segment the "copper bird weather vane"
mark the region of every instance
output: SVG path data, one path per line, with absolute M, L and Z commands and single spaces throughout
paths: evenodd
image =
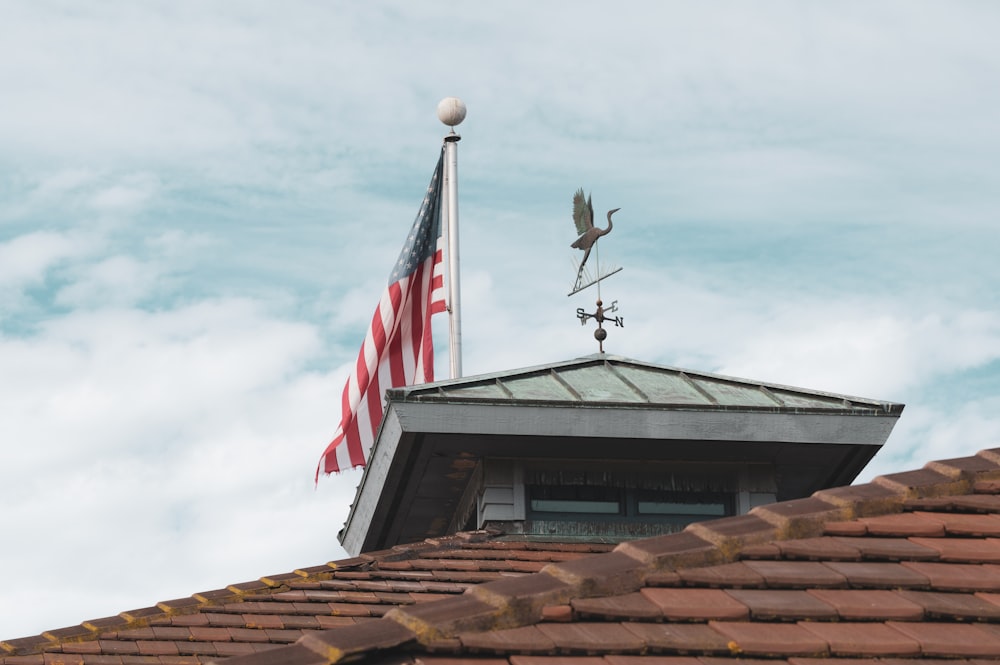
M 584 189 L 580 188 L 573 197 L 573 218 L 579 238 L 571 244 L 572 248 L 583 250 L 584 254 L 577 268 L 577 275 L 573 288 L 569 294 L 571 296 L 597 283 L 598 293 L 595 313 L 588 313 L 582 308 L 578 308 L 576 314 L 582 325 L 592 318 L 597 322 L 597 328 L 594 332 L 594 337 L 598 340 L 600 353 L 604 353 L 603 342 L 608 334 L 602 325 L 606 322 L 611 322 L 618 327 L 623 327 L 623 317 L 611 317 L 607 315 L 617 311 L 617 301 L 613 301 L 608 307 L 604 307 L 601 297 L 601 281 L 622 270 L 622 267 L 612 267 L 602 272 L 598 247 L 600 238 L 610 233 L 613 227 L 612 216 L 620 207 L 607 211 L 607 228 L 594 227 L 591 196 L 585 196 Z M 595 250 L 595 264 L 593 272 L 585 266 L 592 250 Z

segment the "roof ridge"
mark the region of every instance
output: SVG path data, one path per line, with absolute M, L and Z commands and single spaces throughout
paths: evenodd
M 970 493 L 980 482 L 1000 480 L 1000 448 L 982 450 L 974 456 L 930 462 L 921 469 L 875 477 L 870 483 L 818 491 L 809 497 L 756 507 L 747 514 L 692 524 L 678 533 L 625 542 L 610 552 L 547 565 L 538 573 L 479 584 L 457 597 L 389 610 L 382 618 L 362 624 L 309 633 L 287 648 L 288 663 L 337 663 L 373 651 L 402 646 L 416 641 L 427 645 L 463 632 L 519 627 L 539 623 L 545 607 L 566 604 L 571 599 L 637 591 L 648 576 L 685 568 L 735 561 L 743 549 L 771 542 L 822 535 L 826 523 L 901 512 L 907 500 Z M 255 659 L 272 663 L 278 654 L 273 651 L 230 660 L 227 665 L 256 665 Z M 294 658 L 293 649 L 302 656 Z

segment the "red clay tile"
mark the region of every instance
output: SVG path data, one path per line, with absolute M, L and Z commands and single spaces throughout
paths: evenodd
M 759 590 L 745 589 L 724 591 L 737 601 L 748 607 L 752 618 L 761 621 L 784 621 L 806 619 L 833 619 L 838 617 L 837 611 L 830 605 L 804 591 L 780 590 Z
M 54 642 L 65 640 L 71 640 L 96 636 L 94 631 L 82 625 L 77 625 L 58 629 L 46 631 L 41 634 Z
M 624 542 L 617 546 L 615 551 L 626 553 L 630 556 L 650 564 L 657 569 L 673 570 L 677 568 L 721 562 L 722 557 L 717 548 L 707 541 L 689 532 L 683 532 L 656 537 Z
M 137 643 L 133 641 L 99 640 L 103 653 L 111 655 L 139 654 L 139 649 Z
M 840 618 L 847 621 L 870 620 L 921 620 L 924 616 L 923 606 L 907 599 L 896 592 L 887 590 L 827 589 L 814 589 L 807 592 L 835 608 Z
M 934 513 L 935 518 L 943 523 L 948 534 L 955 536 L 984 537 L 995 537 L 1000 536 L 1000 515 L 992 513 L 978 513 L 974 514 L 960 513 L 940 513 Z M 988 499 L 997 501 L 997 508 L 1000 509 L 1000 496 L 992 496 Z
M 644 586 L 679 586 L 681 582 L 679 574 L 672 571 L 658 571 L 647 575 L 644 581 Z
M 382 619 L 324 631 L 308 632 L 303 635 L 298 645 L 322 654 L 338 653 L 346 657 L 372 650 L 396 647 L 412 642 L 416 637 L 415 633 L 402 625 L 393 621 Z
M 4 649 L 11 652 L 24 654 L 51 644 L 51 641 L 40 635 L 6 640 L 1 643 Z
M 629 622 L 622 625 L 646 644 L 647 650 L 657 653 L 688 654 L 730 654 L 729 640 L 721 634 L 704 624 L 658 623 L 645 623 Z
M 47 665 L 84 665 L 86 659 L 83 655 L 65 654 L 45 654 L 42 661 Z
M 508 661 L 503 658 L 471 658 L 440 656 L 419 656 L 414 659 L 414 665 L 508 665 Z
M 741 657 L 735 661 L 729 657 L 724 658 L 722 657 L 704 656 L 697 659 L 704 665 L 734 665 L 735 662 L 739 665 L 786 665 L 789 661 L 782 659 L 777 659 L 749 658 Z M 732 646 L 736 648 L 735 641 Z
M 240 656 L 255 653 L 252 645 L 244 643 L 234 642 L 216 642 L 212 644 L 216 648 L 216 652 L 219 657 L 229 657 Z
M 746 561 L 746 566 L 763 577 L 767 586 L 773 588 L 833 587 L 846 587 L 846 581 L 844 577 L 832 569 L 819 562 L 801 561 Z
M 787 558 L 829 561 L 833 560 L 846 561 L 856 561 L 861 559 L 861 552 L 856 548 L 828 536 L 795 540 L 779 541 L 774 544 L 781 550 L 782 555 Z
M 880 476 L 874 479 L 873 483 L 895 490 L 905 492 L 908 497 L 920 497 L 937 496 L 963 493 L 964 487 L 963 482 L 927 468 Z
M 321 615 L 316 617 L 318 623 L 321 630 L 333 628 L 342 626 L 353 625 L 359 621 L 359 619 L 348 617 L 343 617 L 323 616 Z M 363 621 L 374 620 L 372 619 L 360 619 Z
M 706 567 L 686 568 L 680 570 L 676 573 L 685 584 L 695 586 L 749 588 L 764 587 L 764 577 L 744 562 L 737 562 Z
M 90 640 L 86 641 L 63 643 L 61 647 L 62 651 L 66 653 L 70 653 L 94 655 L 101 653 L 99 641 L 95 640 Z
M 213 643 L 209 642 L 180 642 L 175 644 L 178 654 L 182 656 L 196 656 L 213 657 L 219 655 Z M 156 654 L 159 655 L 171 655 L 169 654 Z
M 515 611 L 537 614 L 544 605 L 566 603 L 571 596 L 572 587 L 564 581 L 545 573 L 527 576 L 505 578 L 474 587 L 468 594 L 496 608 L 508 607 Z
M 447 634 L 451 634 L 490 627 L 494 623 L 498 610 L 493 606 L 479 600 L 470 595 L 462 595 L 436 602 L 419 604 L 392 609 L 386 616 L 407 625 L 417 625 L 433 627 L 435 631 Z
M 573 606 L 566 604 L 561 605 L 547 605 L 542 607 L 541 612 L 541 621 L 546 622 L 571 622 L 574 618 Z
M 181 652 L 177 650 L 177 642 L 140 640 L 134 644 L 139 649 L 139 653 L 145 656 L 176 656 Z
M 839 657 L 878 656 L 915 656 L 921 653 L 920 646 L 917 641 L 881 623 L 804 622 L 800 622 L 799 626 L 828 643 L 831 655 Z
M 329 659 L 323 654 L 312 651 L 301 645 L 290 645 L 276 650 L 268 644 L 268 648 L 260 650 L 253 654 L 241 657 L 241 665 L 329 665 Z
M 203 642 L 227 642 L 233 638 L 232 631 L 228 628 L 224 628 L 220 626 L 193 626 L 189 629 L 192 640 L 199 640 Z
M 848 508 L 855 516 L 867 516 L 883 514 L 893 511 L 899 506 L 906 497 L 905 489 L 873 483 L 864 484 L 845 486 L 817 491 L 812 496 L 841 507 Z
M 902 565 L 928 578 L 932 589 L 946 591 L 1000 591 L 1000 568 L 987 564 L 982 565 L 968 564 L 927 562 L 901 562 Z
M 996 480 L 980 480 L 975 482 L 973 488 L 976 493 L 987 494 L 1000 494 L 1000 481 Z
M 166 612 L 174 612 L 193 608 L 203 604 L 201 601 L 193 597 L 185 597 L 187 598 L 182 598 L 165 601 L 161 601 L 156 604 L 158 608 Z
M 732 640 L 741 654 L 752 656 L 777 657 L 788 656 L 821 656 L 828 652 L 827 642 L 795 624 L 782 624 L 739 622 L 713 622 L 709 626 Z
M 602 657 L 595 656 L 544 656 L 514 655 L 509 658 L 510 665 L 607 665 Z
M 749 618 L 749 611 L 746 605 L 740 602 L 723 590 L 711 589 L 665 588 L 643 588 L 640 593 L 647 599 L 659 607 L 667 619 L 678 621 L 702 621 L 711 619 L 728 620 L 741 620 Z
M 1000 473 L 1000 466 L 987 454 L 933 461 L 926 464 L 925 468 L 930 469 L 955 478 L 974 480 L 981 478 L 986 479 L 1000 479 L 996 476 Z
M 782 538 L 806 538 L 819 535 L 823 532 L 824 522 L 842 518 L 844 513 L 842 508 L 813 496 L 754 507 L 749 513 L 761 518 L 777 527 Z
M 780 548 L 774 543 L 762 543 L 754 544 L 744 545 L 738 554 L 738 558 L 742 560 L 750 560 L 763 559 L 767 560 L 774 559 L 778 559 L 782 556 Z
M 280 629 L 284 627 L 283 621 L 281 615 L 253 614 L 246 614 L 242 616 L 242 625 L 249 628 L 268 629 Z
M 646 563 L 631 557 L 620 551 L 615 551 L 609 553 L 590 556 L 571 561 L 546 566 L 544 573 L 576 587 L 575 593 L 582 596 L 613 595 L 634 591 L 639 587 L 649 567 Z
M 987 600 L 971 594 L 924 591 L 898 591 L 900 597 L 923 607 L 928 619 L 949 619 L 981 621 L 986 620 L 1000 620 L 1000 608 Z
M 863 559 L 876 560 L 905 561 L 936 560 L 939 556 L 937 551 L 911 542 L 905 538 L 871 537 L 836 537 L 836 539 L 849 546 L 856 547 L 861 553 Z
M 983 538 L 911 538 L 911 541 L 939 552 L 941 561 L 967 563 L 1000 563 L 1000 540 Z
M 1000 637 L 971 624 L 950 623 L 904 622 L 888 622 L 887 625 L 920 643 L 922 655 L 949 658 L 967 656 L 1000 657 Z
M 286 629 L 264 629 L 269 642 L 281 644 L 285 644 L 295 642 L 303 635 L 303 631 Z
M 926 513 L 900 513 L 867 518 L 863 518 L 857 521 L 865 524 L 868 534 L 875 536 L 887 536 L 908 537 L 913 536 L 940 537 L 945 535 L 943 524 Z
M 867 527 L 860 521 L 851 520 L 851 521 L 828 522 L 824 528 L 824 534 L 828 536 L 864 536 L 867 532 Z
M 194 627 L 166 626 L 155 626 L 146 629 L 132 630 L 119 633 L 119 638 L 138 639 L 178 640 L 205 639 L 201 637 L 194 637 L 196 631 L 210 631 L 214 635 L 222 635 L 221 639 L 225 639 L 229 629 L 223 628 L 211 628 L 202 626 Z
M 824 564 L 845 577 L 850 587 L 855 588 L 928 588 L 930 583 L 927 577 L 898 563 L 880 562 L 828 562 Z
M 720 547 L 730 548 L 772 541 L 778 534 L 776 527 L 772 524 L 758 516 L 750 514 L 746 514 L 690 524 L 685 531 L 695 535 Z
M 624 619 L 634 619 L 645 620 L 662 618 L 662 612 L 658 606 L 650 601 L 641 593 L 635 592 L 628 594 L 616 596 L 582 599 L 571 600 L 572 608 L 583 617 L 600 617 L 613 620 Z
M 82 622 L 82 625 L 98 632 L 121 629 L 126 629 L 130 625 L 128 621 L 122 617 L 116 616 L 93 619 Z
M 702 665 L 701 661 L 693 657 L 675 656 L 661 656 L 657 657 L 653 656 L 619 655 L 606 655 L 604 659 L 607 665 Z
M 268 638 L 264 630 L 260 629 L 240 628 L 232 627 L 223 629 L 229 633 L 230 640 L 242 642 L 266 642 Z
M 564 654 L 639 653 L 643 648 L 645 643 L 633 633 L 626 630 L 620 623 L 588 622 L 579 622 L 569 624 L 547 623 L 538 624 L 539 630 L 555 643 L 557 651 Z

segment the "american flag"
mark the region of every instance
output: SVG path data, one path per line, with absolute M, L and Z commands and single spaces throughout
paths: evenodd
M 383 393 L 388 388 L 433 381 L 434 377 L 431 315 L 445 310 L 442 251 L 439 247 L 443 155 L 443 150 L 416 218 L 373 317 L 353 370 L 342 393 L 342 419 L 332 441 L 322 455 L 316 474 L 317 481 L 321 470 L 328 474 L 365 465 L 383 414 Z

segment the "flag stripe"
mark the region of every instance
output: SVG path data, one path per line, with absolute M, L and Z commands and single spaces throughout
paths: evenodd
M 430 319 L 433 314 L 446 311 L 444 283 L 443 251 L 438 248 L 443 157 L 443 150 L 428 190 L 387 286 L 375 310 L 353 370 L 346 383 L 341 398 L 342 418 L 333 438 L 321 457 L 316 476 L 321 472 L 330 473 L 365 465 L 382 418 L 384 391 L 388 388 L 434 380 L 433 343 Z

